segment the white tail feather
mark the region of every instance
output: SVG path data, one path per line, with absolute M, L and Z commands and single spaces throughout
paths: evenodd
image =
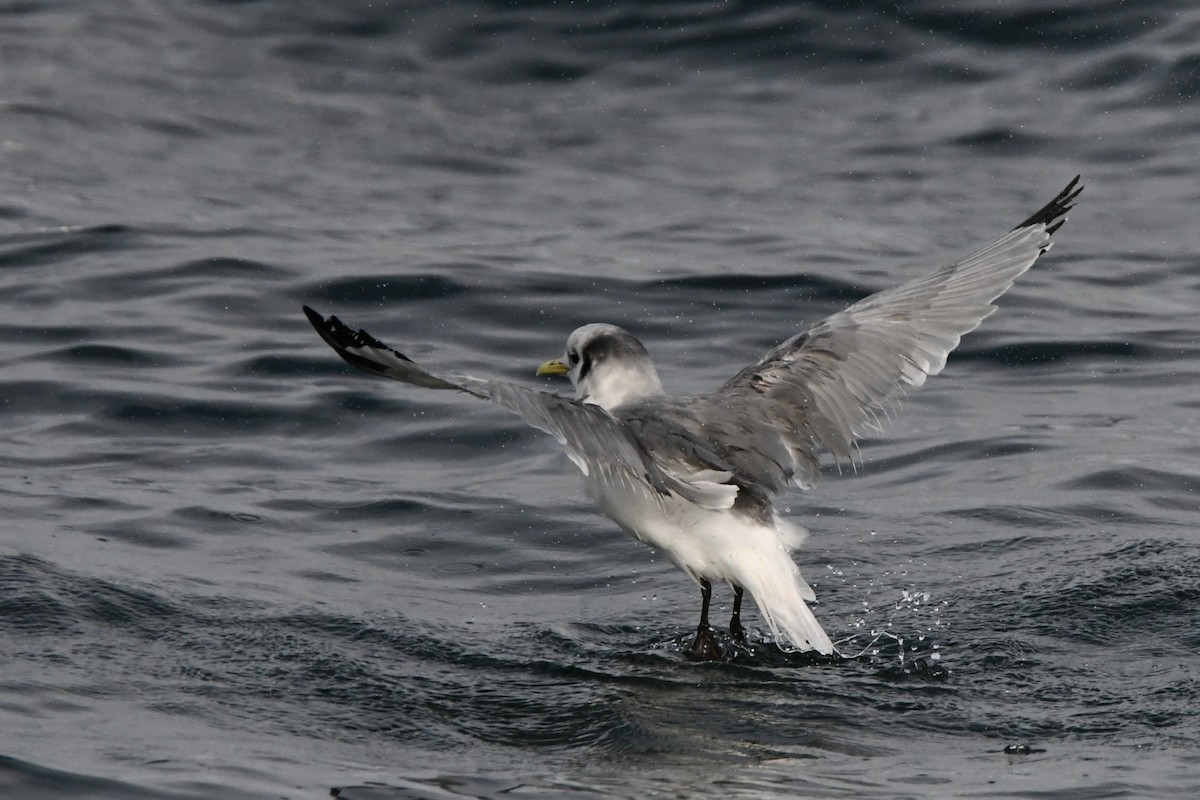
M 776 517 L 776 527 L 780 534 L 780 548 L 772 553 L 769 549 L 753 548 L 741 548 L 729 559 L 735 582 L 751 594 L 778 643 L 784 648 L 802 651 L 815 650 L 826 655 L 834 651 L 833 644 L 807 605 L 806 600 L 815 600 L 815 595 L 790 556 L 790 544 L 800 538 L 790 524 Z

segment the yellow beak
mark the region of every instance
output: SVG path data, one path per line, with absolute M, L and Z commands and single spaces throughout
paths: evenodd
M 537 368 L 536 375 L 540 376 L 545 375 L 567 375 L 570 371 L 568 367 L 559 360 L 553 359 L 543 363 Z

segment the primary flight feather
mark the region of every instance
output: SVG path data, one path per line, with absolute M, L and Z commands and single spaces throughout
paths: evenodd
M 712 393 L 689 396 L 667 395 L 646 349 L 631 333 L 610 324 L 592 323 L 571 332 L 563 357 L 542 363 L 536 374 L 569 376 L 576 396 L 566 397 L 506 382 L 449 373 L 434 374 L 368 334 L 305 307 L 306 316 L 323 339 L 348 363 L 375 374 L 431 389 L 458 390 L 501 405 L 557 439 L 582 473 L 588 493 L 619 526 L 661 551 L 702 587 L 702 617 L 688 654 L 697 659 L 720 658 L 720 647 L 708 620 L 712 581 L 727 582 L 735 591 L 730 631 L 734 641 L 746 641 L 740 615 L 743 592 L 749 590 L 777 641 L 786 648 L 832 653 L 834 646 L 806 604 L 816 598 L 790 556 L 806 534 L 776 514 L 771 499 L 791 483 L 807 489 L 817 481 L 822 447 L 839 459 L 853 459 L 856 438 L 879 427 L 877 413 L 898 394 L 939 373 L 961 338 L 997 309 L 992 303 L 1045 252 L 1081 189 L 1078 176 L 1049 203 L 1001 238 L 949 267 L 866 298 L 779 344 Z

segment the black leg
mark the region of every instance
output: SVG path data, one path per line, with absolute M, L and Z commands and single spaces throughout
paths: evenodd
M 708 614 L 712 591 L 711 583 L 706 579 L 701 579 L 702 603 L 701 618 L 694 641 L 685 653 L 690 659 L 706 661 L 717 660 L 721 658 L 721 651 L 715 635 L 709 623 Z
M 740 619 L 741 607 L 744 591 L 742 587 L 734 585 L 733 588 L 735 593 L 732 614 L 729 626 L 731 636 L 735 642 L 744 645 L 746 644 L 746 633 Z

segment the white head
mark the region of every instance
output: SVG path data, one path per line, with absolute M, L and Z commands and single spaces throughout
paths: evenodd
M 641 342 L 625 330 L 611 324 L 593 323 L 581 327 L 572 332 L 567 341 L 566 352 L 562 359 L 544 362 L 537 370 L 538 375 L 567 375 L 576 389 L 577 398 L 610 411 L 622 405 L 665 393 L 650 356 Z

